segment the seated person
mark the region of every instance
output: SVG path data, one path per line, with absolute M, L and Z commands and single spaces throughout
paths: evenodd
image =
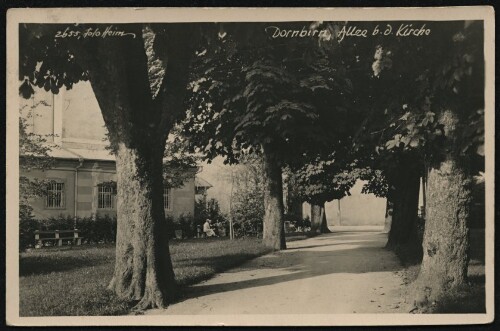
M 203 226 L 203 231 L 206 235 L 208 237 L 212 237 L 217 236 L 216 234 L 211 228 L 210 223 L 211 225 L 211 220 L 209 219 L 207 219 Z

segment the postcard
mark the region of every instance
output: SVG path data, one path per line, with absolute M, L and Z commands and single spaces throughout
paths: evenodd
M 147 325 L 170 326 L 306 326 L 487 324 L 494 320 L 494 10 L 489 6 L 423 8 L 54 8 L 10 9 L 7 14 L 7 221 L 6 308 L 7 324 L 21 326 Z

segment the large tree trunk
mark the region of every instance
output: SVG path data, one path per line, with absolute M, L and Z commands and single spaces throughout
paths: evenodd
M 168 244 L 169 235 L 163 207 L 163 191 L 162 160 L 167 136 L 175 120 L 183 110 L 182 104 L 186 89 L 194 29 L 188 25 L 156 26 L 155 45 L 159 43 L 166 47 L 155 49 L 156 54 L 167 68 L 163 77 L 148 77 L 150 65 L 156 65 L 152 58 L 155 54 L 149 49 L 146 55 L 146 45 L 141 25 L 126 25 L 127 32 L 134 32 L 135 37 L 113 38 L 94 38 L 84 43 L 79 41 L 72 44 L 77 60 L 88 72 L 90 82 L 103 116 L 109 134 L 108 138 L 116 156 L 117 178 L 117 230 L 115 270 L 109 288 L 124 300 L 138 301 L 136 309 L 159 308 L 165 307 L 176 297 L 176 287 Z
M 328 229 L 326 218 L 325 208 L 324 207 L 324 203 L 318 204 L 313 204 L 315 203 L 311 204 L 311 232 L 318 234 L 321 233 L 328 233 L 332 232 Z
M 286 245 L 284 227 L 284 212 L 283 195 L 282 172 L 281 166 L 273 160 L 273 158 L 265 152 L 263 157 L 265 178 L 265 182 L 264 201 L 265 211 L 263 223 L 263 241 L 266 246 L 274 250 L 279 250 L 286 249 Z
M 419 188 L 420 186 L 420 166 L 414 159 L 409 156 L 404 155 L 401 159 L 400 163 L 396 172 L 391 178 L 391 183 L 392 189 L 390 193 L 393 204 L 392 222 L 387 245 L 388 248 L 396 248 L 413 243 L 416 238 L 416 223 L 418 215 Z
M 326 216 L 326 210 L 323 203 L 322 213 L 322 217 L 320 231 L 322 233 L 331 233 L 330 228 L 329 230 Z
M 416 303 L 421 306 L 438 299 L 442 294 L 452 288 L 465 283 L 467 274 L 468 260 L 468 234 L 467 221 L 469 214 L 469 207 L 471 199 L 471 178 L 466 161 L 453 152 L 453 148 L 448 148 L 448 152 L 444 159 L 435 167 L 430 169 L 427 180 L 426 221 L 423 243 L 423 258 L 419 275 L 415 285 L 417 289 Z M 444 124 L 445 135 L 453 143 L 456 133 L 456 128 L 458 121 L 454 113 L 447 111 L 442 114 L 440 122 Z
M 164 307 L 173 300 L 176 294 L 176 289 L 173 269 L 170 257 L 168 242 L 169 236 L 163 208 L 162 152 L 158 151 L 156 156 L 146 156 L 136 149 L 126 147 L 123 143 L 119 145 L 116 155 L 117 169 L 117 213 L 118 223 L 117 227 L 116 258 L 114 274 L 109 286 L 119 297 L 129 300 L 135 300 L 139 301 L 137 308 L 142 309 L 158 307 Z
M 321 206 L 318 204 L 311 203 L 311 232 L 314 233 L 320 233 L 321 219 Z

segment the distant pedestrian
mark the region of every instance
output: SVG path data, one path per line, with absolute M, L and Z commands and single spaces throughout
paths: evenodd
M 203 226 L 203 232 L 205 233 L 207 237 L 217 237 L 216 233 L 211 229 L 211 220 L 209 219 L 207 219 Z

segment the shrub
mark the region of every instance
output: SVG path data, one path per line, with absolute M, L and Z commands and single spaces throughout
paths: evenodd
M 174 221 L 174 226 L 175 230 L 182 230 L 182 238 L 192 238 L 196 236 L 196 227 L 195 220 L 193 216 L 189 214 L 182 214 L 175 220 Z
M 311 223 L 308 215 L 305 219 L 300 216 L 295 214 L 285 214 L 284 217 L 284 221 L 289 223 L 294 226 L 296 232 L 305 232 L 310 231 L 311 225 Z
M 306 218 L 298 218 L 293 222 L 294 221 L 290 222 L 296 227 L 297 231 L 306 232 L 310 231 L 311 227 L 311 222 L 309 216 L 304 217 Z
M 207 201 L 206 196 L 203 197 L 195 202 L 195 223 L 198 225 L 203 225 L 203 224 L 207 218 L 215 222 L 220 222 L 227 221 L 227 218 L 221 210 L 218 202 L 216 199 L 212 198 Z
M 175 237 L 176 224 L 175 219 L 172 215 L 165 215 L 166 226 L 167 228 L 167 232 L 169 235 L 169 239 L 171 239 Z
M 94 220 L 91 218 L 81 218 L 77 219 L 76 224 L 77 229 L 81 230 L 81 235 L 85 238 L 85 242 L 92 243 L 114 243 L 116 239 L 116 234 L 117 222 L 116 218 L 107 215 L 103 216 L 99 216 Z
M 20 218 L 19 247 L 21 251 L 30 247 L 34 247 L 36 243 L 34 238 L 35 230 L 45 231 L 54 230 L 73 230 L 75 227 L 80 230 L 80 236 L 84 238 L 83 243 L 111 243 L 116 241 L 116 218 L 107 215 L 103 216 L 97 216 L 94 220 L 90 217 L 80 218 L 75 218 L 62 215 L 58 217 L 53 217 L 43 220 L 38 220 L 31 218 Z
M 229 234 L 229 222 L 228 220 L 224 220 L 220 221 L 220 220 L 215 223 L 212 227 L 217 234 L 218 235 L 222 237 L 230 235 Z
M 19 249 L 22 250 L 29 247 L 33 247 L 35 243 L 34 240 L 34 232 L 37 230 L 41 230 L 40 223 L 36 220 L 30 217 L 25 218 L 20 218 L 19 229 Z
M 193 220 L 192 229 L 192 235 L 196 236 L 197 231 L 197 227 L 202 228 L 206 220 L 209 219 L 212 221 L 212 227 L 215 232 L 220 236 L 226 236 L 229 232 L 229 223 L 227 217 L 220 209 L 219 202 L 215 199 L 211 199 L 207 200 L 205 195 L 203 198 L 196 201 L 195 206 L 195 215 Z
M 193 238 L 197 236 L 198 227 L 202 228 L 204 223 L 206 219 L 196 218 L 188 214 L 182 214 L 173 222 L 175 230 L 182 230 L 182 238 Z M 207 218 L 213 219 L 212 228 L 219 236 L 225 236 L 228 232 L 228 221 L 221 216 L 221 215 L 212 218 L 208 217 Z
M 264 173 L 262 160 L 258 157 L 254 156 L 247 156 L 242 160 L 240 165 L 236 170 L 234 174 L 234 179 L 235 191 L 231 198 L 232 208 L 232 215 L 234 223 L 234 231 L 236 237 L 242 237 L 253 236 L 261 234 L 263 229 L 263 220 L 265 212 L 264 201 Z
M 42 230 L 70 230 L 75 228 L 75 223 L 76 225 L 78 221 L 78 217 L 76 220 L 72 217 L 65 217 L 61 215 L 62 216 L 56 217 L 52 217 L 45 220 L 41 221 L 41 226 Z
M 265 212 L 264 209 L 264 195 L 262 190 L 249 185 L 242 187 L 240 186 L 239 191 L 236 192 L 233 197 L 233 213 L 235 236 L 240 237 L 254 236 L 263 232 L 263 220 Z
M 260 222 L 256 222 L 252 219 L 246 220 L 243 219 L 238 221 L 234 223 L 234 231 L 235 237 L 239 238 L 248 237 L 258 237 L 263 231 L 263 226 L 262 219 Z

